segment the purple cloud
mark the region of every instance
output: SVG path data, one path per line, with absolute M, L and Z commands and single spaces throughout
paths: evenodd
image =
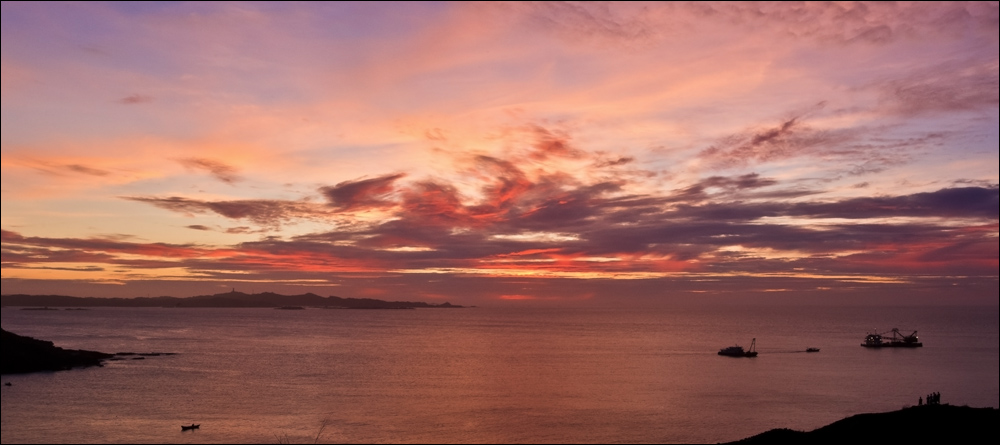
M 306 202 L 296 201 L 270 200 L 206 201 L 202 201 L 179 197 L 158 198 L 154 197 L 122 197 L 127 200 L 149 204 L 167 210 L 184 214 L 192 214 L 215 213 L 227 218 L 240 220 L 245 219 L 262 226 L 274 227 L 296 219 L 320 219 L 330 216 L 331 212 L 318 205 Z
M 394 183 L 404 177 L 404 174 L 394 174 L 368 179 L 341 182 L 335 186 L 321 188 L 320 193 L 327 199 L 331 206 L 343 211 L 351 211 L 385 207 L 393 205 L 393 203 L 389 198 L 392 193 L 396 191 Z

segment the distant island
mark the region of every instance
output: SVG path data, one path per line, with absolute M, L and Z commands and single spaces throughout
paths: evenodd
M 55 347 L 54 343 L 16 335 L 0 328 L 0 355 L 2 359 L 0 366 L 0 374 L 4 375 L 62 371 L 77 368 L 101 366 L 105 360 L 114 359 L 114 355 L 91 351 L 69 350 Z
M 784 429 L 774 430 L 732 444 L 748 445 L 765 444 L 833 444 L 856 443 L 987 443 L 996 441 L 999 435 L 995 427 L 999 419 L 997 409 L 987 408 L 983 409 L 945 405 L 924 405 L 887 413 L 856 415 L 811 432 L 801 432 Z
M 161 297 L 143 297 L 131 299 L 121 298 L 86 298 L 50 295 L 41 296 L 23 295 L 8 295 L 0 296 L 0 303 L 4 307 L 17 307 L 34 309 L 56 307 L 88 308 L 101 307 L 159 308 L 277 308 L 306 307 L 336 309 L 409 309 L 432 308 L 464 308 L 450 303 L 434 304 L 419 302 L 385 301 L 373 299 L 340 298 L 335 296 L 323 297 L 314 294 L 294 295 L 283 295 L 272 293 L 249 294 L 234 291 L 229 293 L 183 298 L 165 296 Z

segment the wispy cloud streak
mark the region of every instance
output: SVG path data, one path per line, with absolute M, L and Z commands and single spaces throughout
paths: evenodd
M 202 158 L 188 158 L 178 160 L 182 165 L 189 169 L 206 171 L 212 174 L 218 180 L 228 184 L 234 184 L 242 179 L 238 176 L 238 170 L 234 167 L 220 161 Z

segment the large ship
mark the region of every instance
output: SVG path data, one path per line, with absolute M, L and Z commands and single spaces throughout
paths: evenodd
M 737 357 L 757 357 L 758 354 L 755 349 L 755 345 L 756 339 L 753 339 L 749 351 L 745 350 L 742 346 L 733 346 L 722 349 L 719 351 L 718 355 L 722 356 Z
M 861 344 L 862 347 L 871 348 L 918 348 L 923 346 L 917 335 L 917 330 L 910 335 L 903 335 L 898 328 L 894 328 L 891 332 L 891 336 L 880 334 L 876 331 L 867 335 L 865 342 Z

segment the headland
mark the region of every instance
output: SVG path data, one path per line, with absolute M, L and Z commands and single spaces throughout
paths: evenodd
M 1000 419 L 997 409 L 961 407 L 948 405 L 923 405 L 885 413 L 855 415 L 809 433 L 784 429 L 773 430 L 732 444 L 744 445 L 771 444 L 834 444 L 857 443 L 984 443 L 995 442 L 1000 435 L 995 427 Z

